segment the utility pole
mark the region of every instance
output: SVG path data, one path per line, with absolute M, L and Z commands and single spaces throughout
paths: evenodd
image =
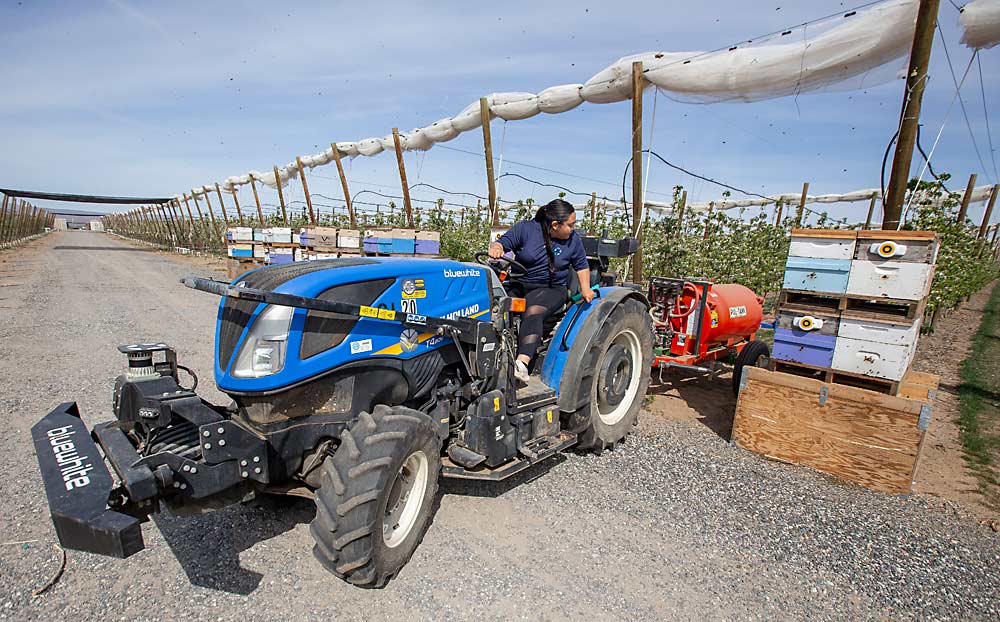
M 894 155 L 887 194 L 884 200 L 882 230 L 895 230 L 899 227 L 903 202 L 908 182 L 915 140 L 919 122 L 923 94 L 927 80 L 929 61 L 938 13 L 940 0 L 920 0 L 901 113 L 899 135 Z

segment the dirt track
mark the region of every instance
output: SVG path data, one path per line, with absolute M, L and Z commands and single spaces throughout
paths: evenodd
M 308 525 L 314 511 L 307 500 L 263 507 L 239 506 L 188 520 L 163 515 L 144 529 L 147 550 L 122 561 L 69 551 L 66 572 L 51 591 L 34 598 L 31 591 L 55 572 L 58 558 L 30 438 L 30 426 L 58 402 L 75 398 L 89 424 L 110 418 L 111 384 L 124 365 L 114 346 L 137 339 L 161 339 L 175 346 L 183 363 L 202 373 L 202 395 L 221 400 L 210 378 L 216 298 L 182 287 L 176 280 L 187 273 L 210 274 L 214 264 L 138 249 L 99 233 L 69 232 L 52 234 L 25 249 L 0 253 L 0 414 L 7 426 L 0 450 L 0 619 L 370 620 L 425 619 L 993 619 L 1000 617 L 1000 539 L 957 505 L 922 496 L 900 499 L 847 486 L 803 469 L 772 463 L 733 447 L 699 425 L 646 415 L 637 434 L 618 450 L 602 457 L 567 455 L 509 485 L 486 486 L 446 483 L 435 520 L 409 565 L 383 591 L 362 590 L 337 581 L 313 560 Z M 731 399 L 725 382 L 719 388 L 719 413 Z M 712 391 L 701 384 L 683 391 Z

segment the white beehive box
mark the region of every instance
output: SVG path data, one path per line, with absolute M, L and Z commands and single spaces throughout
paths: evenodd
M 825 230 L 797 229 L 792 231 L 789 252 L 789 256 L 822 259 L 832 259 L 849 260 L 854 258 L 855 252 L 857 232 L 845 230 Z
M 897 381 L 904 377 L 912 361 L 917 343 L 906 345 L 892 345 L 847 338 L 838 337 L 834 351 L 832 369 L 841 371 Z
M 894 323 L 861 319 L 850 317 L 842 317 L 837 332 L 838 337 L 860 340 L 878 344 L 897 345 L 915 345 L 918 339 L 921 320 L 908 323 Z
M 939 244 L 936 233 L 925 231 L 888 231 L 874 230 L 859 232 L 847 290 L 848 295 L 864 297 L 919 301 L 926 297 L 930 291 Z
M 348 229 L 339 229 L 337 233 L 337 246 L 341 248 L 358 249 L 361 247 L 362 237 L 360 230 Z

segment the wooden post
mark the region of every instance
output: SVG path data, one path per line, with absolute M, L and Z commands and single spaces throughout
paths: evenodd
M 220 231 L 216 220 L 214 216 L 214 209 L 211 204 L 209 193 L 203 189 L 203 197 L 205 200 L 213 230 L 215 234 L 215 237 L 213 241 L 213 245 L 221 242 L 223 235 Z
M 218 183 L 216 183 L 215 187 L 219 200 L 224 222 L 228 229 L 229 224 L 228 215 L 224 203 L 222 195 L 221 190 Z
M 596 209 L 597 203 L 596 196 L 596 192 L 593 192 L 591 197 L 590 214 L 590 226 L 588 231 L 589 235 L 593 236 L 597 234 L 596 229 Z
M 286 208 L 278 168 L 275 164 L 273 169 L 276 187 L 277 189 L 282 216 L 282 221 L 285 226 L 288 226 L 288 221 Z
M 803 215 L 809 188 L 809 182 L 805 182 L 803 185 L 800 201 L 797 208 L 795 227 L 802 227 Z
M 637 251 L 632 259 L 633 274 L 632 279 L 634 283 L 642 283 L 642 249 L 641 220 L 644 207 L 642 193 L 642 167 L 641 163 L 642 145 L 642 126 L 643 114 L 642 110 L 643 88 L 643 66 L 641 62 L 632 62 L 632 176 L 633 230 L 632 234 L 639 242 Z
M 487 177 L 489 206 L 493 227 L 499 226 L 499 213 L 497 209 L 497 201 L 493 162 L 492 145 L 490 127 L 490 114 L 488 101 L 486 97 L 480 98 L 480 109 Z
M 195 221 L 192 212 L 190 208 L 190 204 L 188 202 L 185 194 L 183 197 L 186 210 L 189 217 L 190 224 L 193 231 L 195 227 Z M 180 203 L 178 200 L 178 209 L 180 209 Z
M 298 168 L 308 210 L 311 225 L 316 226 L 317 223 L 311 198 L 304 168 L 301 159 L 298 155 L 296 158 L 296 163 Z
M 411 203 L 406 175 L 402 150 L 398 132 L 398 128 L 393 127 L 392 133 L 399 173 L 401 181 L 405 214 L 406 214 L 407 224 L 408 228 L 414 228 L 414 224 Z
M 709 203 L 708 210 L 706 214 L 706 218 L 704 227 L 703 232 L 703 240 L 708 240 L 709 235 L 710 218 L 714 210 L 715 203 L 714 201 Z
M 340 179 L 350 220 L 350 227 L 357 230 L 357 221 L 350 194 L 346 177 L 339 152 L 336 143 L 331 143 L 334 158 Z
M 927 80 L 929 61 L 938 14 L 940 0 L 920 0 L 905 87 L 900 119 L 900 130 L 892 165 L 887 192 L 887 196 L 883 203 L 882 230 L 895 230 L 899 228 L 903 203 L 907 186 L 921 109 L 923 93 Z
M 683 234 L 683 224 L 684 214 L 686 207 L 687 196 L 687 192 L 685 189 L 682 193 L 680 203 L 678 208 L 677 225 L 677 230 L 679 234 Z
M 262 208 L 257 189 L 256 188 L 255 181 L 252 174 L 250 174 L 250 183 L 254 198 L 257 210 L 259 221 L 259 226 L 263 228 L 265 224 L 264 219 Z
M 238 217 L 240 227 L 245 226 L 244 216 L 243 216 L 237 193 L 235 186 L 231 186 L 231 194 L 234 201 L 235 207 Z
M 1000 231 L 1000 224 L 996 224 L 992 226 L 993 232 L 992 237 L 990 243 L 991 248 L 996 244 L 998 231 Z
M 3 194 L 2 205 L 0 208 L 0 246 L 4 243 L 5 234 L 5 230 L 4 225 L 6 221 L 6 214 L 8 202 L 8 195 Z
M 781 219 L 784 205 L 783 201 L 779 199 L 775 205 L 775 216 L 774 227 L 781 227 Z
M 874 211 L 878 197 L 878 193 L 873 193 L 871 198 L 869 207 L 864 227 L 865 231 L 870 229 Z
M 977 177 L 977 173 L 972 173 L 970 176 L 965 193 L 964 193 L 959 212 L 956 220 L 960 225 L 964 225 L 969 205 Z
M 981 238 L 985 235 L 993 209 L 997 200 L 998 193 L 1000 193 L 1000 184 L 993 185 L 993 187 L 987 207 L 983 217 L 982 223 L 977 238 Z

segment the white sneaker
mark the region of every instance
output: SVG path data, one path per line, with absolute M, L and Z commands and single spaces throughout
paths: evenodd
M 515 360 L 514 365 L 514 375 L 516 379 L 522 382 L 527 383 L 529 379 L 529 374 L 527 366 L 523 362 L 519 360 Z

